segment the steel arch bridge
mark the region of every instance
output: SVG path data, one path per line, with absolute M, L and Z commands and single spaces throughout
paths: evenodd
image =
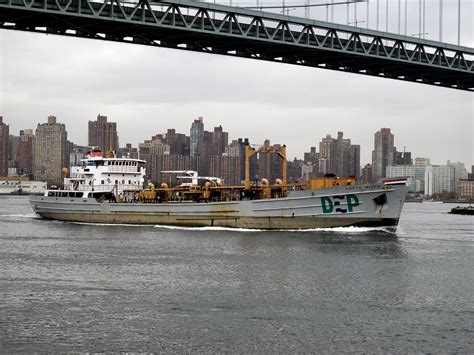
M 474 49 L 378 31 L 240 8 L 186 0 L 149 1 L 139 0 L 128 2 L 117 0 L 0 0 L 0 28 L 87 38 L 173 48 L 321 68 L 414 82 L 474 92 Z

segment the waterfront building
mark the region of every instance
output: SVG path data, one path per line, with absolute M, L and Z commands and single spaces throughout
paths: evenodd
M 407 186 L 411 192 L 424 192 L 424 186 L 425 174 L 426 166 L 418 165 L 391 165 L 386 167 L 386 177 L 389 178 L 401 177 L 405 177 L 409 178 L 407 182 Z
M 0 116 L 0 176 L 7 176 L 8 174 L 8 167 L 9 141 L 9 126 L 4 123 L 2 118 L 4 117 Z
M 20 141 L 17 149 L 16 156 L 17 171 L 19 175 L 25 175 L 32 178 L 33 172 L 33 143 L 34 137 L 32 129 L 26 129 L 20 131 Z
M 62 186 L 63 182 L 62 168 L 69 166 L 69 145 L 67 139 L 67 133 L 65 125 L 57 122 L 55 116 L 48 116 L 47 123 L 38 124 L 35 135 L 33 147 L 33 174 L 35 180 L 46 181 L 49 186 L 54 185 Z
M 455 181 L 455 167 L 448 165 L 431 165 L 426 167 L 425 174 L 425 178 L 424 195 L 431 196 L 435 194 L 454 192 L 456 188 Z
M 468 172 L 466 168 L 465 169 L 465 164 L 460 162 L 454 163 L 449 160 L 447 161 L 447 165 L 448 165 L 453 167 L 455 171 L 454 175 L 455 183 L 456 184 L 458 180 L 463 179 L 467 179 L 468 177 Z
M 381 178 L 386 177 L 386 167 L 393 164 L 395 154 L 394 140 L 394 136 L 391 132 L 390 128 L 383 128 L 374 134 L 374 149 L 372 152 L 372 181 L 375 182 Z
M 474 178 L 470 179 L 460 179 L 457 181 L 456 194 L 457 198 L 461 200 L 463 200 L 474 201 Z
M 105 153 L 110 150 L 116 152 L 119 148 L 119 142 L 117 130 L 117 124 L 114 122 L 107 122 L 107 116 L 103 116 L 99 114 L 96 121 L 88 121 L 88 145 L 92 147 L 96 147 L 100 149 Z

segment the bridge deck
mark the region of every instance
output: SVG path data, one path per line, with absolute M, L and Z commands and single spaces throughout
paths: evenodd
M 173 0 L 152 3 L 145 0 L 140 0 L 136 3 L 122 3 L 116 0 L 0 0 L 0 28 L 38 32 L 164 47 L 249 58 L 342 71 L 440 86 L 463 90 L 474 91 L 474 49 L 359 28 L 239 8 L 184 0 Z

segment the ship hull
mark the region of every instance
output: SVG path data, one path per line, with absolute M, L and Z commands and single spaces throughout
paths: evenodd
M 382 184 L 357 185 L 315 190 L 293 191 L 285 198 L 204 203 L 194 203 L 184 202 L 151 204 L 147 203 L 120 203 L 98 202 L 92 198 L 83 199 L 79 198 L 36 196 L 29 199 L 34 211 L 43 218 L 74 222 L 120 224 L 145 224 L 202 227 L 207 226 L 260 229 L 305 229 L 356 226 L 380 226 L 397 227 L 406 194 L 406 186 L 386 186 Z

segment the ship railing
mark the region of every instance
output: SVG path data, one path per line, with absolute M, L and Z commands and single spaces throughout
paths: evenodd
M 67 183 L 64 187 L 65 190 L 86 191 L 90 192 L 94 191 L 103 192 L 107 192 L 109 191 L 114 192 L 118 191 L 119 193 L 125 191 L 131 191 L 138 192 L 143 190 L 143 187 L 141 185 L 131 184 L 120 184 L 114 185 L 116 184 L 102 185 L 80 185 L 76 186 L 72 183 Z

